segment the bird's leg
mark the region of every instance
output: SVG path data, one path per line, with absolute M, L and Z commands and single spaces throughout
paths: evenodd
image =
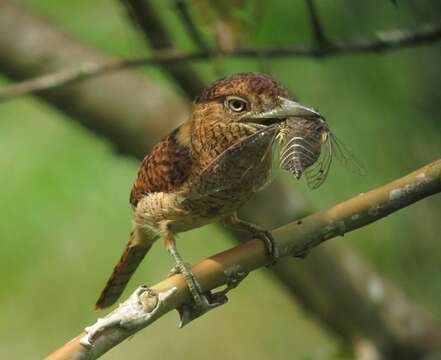
M 198 306 L 203 304 L 202 295 L 203 297 L 202 291 L 190 268 L 189 264 L 185 263 L 177 250 L 174 233 L 168 232 L 165 237 L 165 244 L 166 248 L 173 258 L 175 262 L 175 266 L 171 269 L 170 275 L 179 273 L 183 275 L 187 283 L 187 285 L 196 305 Z
M 185 304 L 178 308 L 181 320 L 180 327 L 184 326 L 192 320 L 200 316 L 210 310 L 220 305 L 224 304 L 227 300 L 224 294 L 212 294 L 209 292 L 203 293 L 200 285 L 191 270 L 189 265 L 185 263 L 176 248 L 175 235 L 172 231 L 166 230 L 164 234 L 166 248 L 173 257 L 176 264 L 172 271 L 175 273 L 178 272 L 183 275 L 193 299 L 193 304 Z
M 263 229 L 256 225 L 242 220 L 238 218 L 236 213 L 234 213 L 229 216 L 223 219 L 223 224 L 234 231 L 242 232 L 250 236 L 250 238 L 256 238 L 261 239 L 264 243 L 267 250 L 268 254 L 272 259 L 274 263 L 279 256 L 279 251 L 272 235 L 268 230 Z

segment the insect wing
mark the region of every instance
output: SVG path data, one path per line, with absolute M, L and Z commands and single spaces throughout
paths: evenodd
M 310 167 L 306 168 L 303 174 L 305 180 L 309 188 L 316 189 L 322 185 L 326 179 L 329 173 L 333 158 L 333 147 L 331 137 L 329 136 L 330 132 L 324 132 L 322 136 L 324 136 L 320 151 L 320 154 L 318 158 Z
M 330 137 L 331 141 L 333 154 L 338 161 L 347 169 L 352 172 L 358 175 L 363 176 L 367 174 L 366 168 L 363 162 L 355 156 L 351 149 L 347 146 L 338 138 L 332 133 L 330 133 Z

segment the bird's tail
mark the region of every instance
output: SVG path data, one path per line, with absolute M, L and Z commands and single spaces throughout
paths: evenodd
M 114 268 L 112 273 L 108 281 L 95 305 L 95 309 L 102 309 L 110 306 L 114 304 L 123 292 L 130 279 L 158 236 L 147 234 L 142 230 L 136 227 L 135 228 L 130 235 L 129 240 L 123 253 L 119 261 Z

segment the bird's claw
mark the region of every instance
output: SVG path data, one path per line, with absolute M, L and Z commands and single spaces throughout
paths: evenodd
M 268 254 L 272 259 L 273 261 L 271 265 L 275 264 L 276 260 L 280 257 L 279 250 L 272 235 L 270 231 L 261 229 L 256 229 L 255 234 L 254 232 L 254 237 L 262 240 L 265 244 Z
M 238 271 L 231 274 L 227 274 L 228 280 L 226 288 L 220 291 L 214 293 L 210 292 L 201 293 L 201 297 L 193 297 L 193 304 L 185 304 L 177 308 L 180 316 L 180 322 L 179 327 L 183 327 L 193 320 L 199 317 L 209 311 L 228 302 L 227 293 L 238 286 L 238 284 L 249 274 L 246 272 L 242 272 Z
M 203 292 L 200 285 L 192 272 L 189 264 L 183 262 L 179 262 L 173 267 L 169 273 L 169 277 L 176 274 L 182 274 L 186 281 L 190 293 L 192 297 L 192 302 L 181 305 L 177 308 L 180 318 L 180 322 L 179 327 L 183 327 L 193 320 L 199 317 L 209 311 L 227 302 L 227 297 L 223 294 L 213 294 L 210 292 Z
M 259 239 L 263 241 L 268 254 L 272 261 L 270 265 L 273 265 L 280 256 L 280 253 L 276 243 L 270 231 L 263 229 L 258 226 L 248 222 L 242 220 L 238 218 L 236 214 L 234 214 L 222 220 L 225 225 L 233 230 L 241 232 L 246 233 L 248 237 L 253 238 Z
M 186 325 L 193 320 L 201 316 L 211 310 L 217 307 L 226 303 L 229 299 L 222 293 L 214 293 L 208 292 L 200 295 L 199 299 L 200 301 L 194 301 L 190 304 L 183 304 L 177 308 L 180 318 L 180 322 L 179 327 L 181 328 Z

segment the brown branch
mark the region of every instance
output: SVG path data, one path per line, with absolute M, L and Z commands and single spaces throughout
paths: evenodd
M 163 23 L 158 13 L 150 0 L 120 0 L 126 8 L 130 17 L 137 26 L 142 30 L 144 37 L 154 50 L 172 49 L 175 47 L 172 38 Z M 168 74 L 172 76 L 185 95 L 192 100 L 200 93 L 205 85 L 203 81 L 195 70 L 191 66 L 191 64 L 184 62 L 158 62 L 157 64 Z
M 282 256 L 292 256 L 303 257 L 313 248 L 327 240 L 365 226 L 433 194 L 441 192 L 441 159 L 417 170 L 402 178 L 365 193 L 360 194 L 329 209 L 319 212 L 276 229 L 273 234 Z M 190 300 L 190 296 L 182 275 L 175 275 L 149 288 L 142 286 L 126 301 L 104 319 L 100 320 L 47 358 L 51 360 L 64 359 L 94 359 L 100 356 L 127 338 L 153 322 L 163 315 Z M 192 267 L 204 291 L 212 290 L 227 283 L 229 274 L 241 272 L 247 273 L 267 265 L 271 260 L 267 256 L 263 242 L 259 240 L 253 240 L 206 259 Z M 441 352 L 441 337 L 433 338 L 433 334 L 428 333 L 435 345 Z M 385 300 L 378 299 L 377 306 L 388 305 Z
M 50 89 L 82 80 L 88 79 L 109 72 L 142 65 L 156 65 L 165 66 L 193 61 L 201 61 L 217 57 L 239 57 L 250 58 L 269 57 L 273 58 L 284 57 L 317 57 L 317 47 L 311 47 L 300 44 L 283 46 L 271 46 L 259 48 L 242 48 L 230 50 L 217 49 L 210 52 L 204 51 L 191 53 L 181 52 L 173 49 L 157 51 L 155 55 L 148 57 L 139 57 L 101 62 L 87 62 L 78 67 L 68 69 L 52 74 L 46 75 L 4 88 L 0 92 L 0 100 L 43 90 Z M 372 38 L 356 38 L 345 41 L 328 41 L 326 47 L 320 51 L 320 56 L 325 57 L 370 52 L 377 53 L 410 47 L 420 46 L 436 42 L 441 40 L 441 24 L 429 24 L 414 30 L 398 30 L 380 33 Z M 196 93 L 197 86 L 192 93 Z

